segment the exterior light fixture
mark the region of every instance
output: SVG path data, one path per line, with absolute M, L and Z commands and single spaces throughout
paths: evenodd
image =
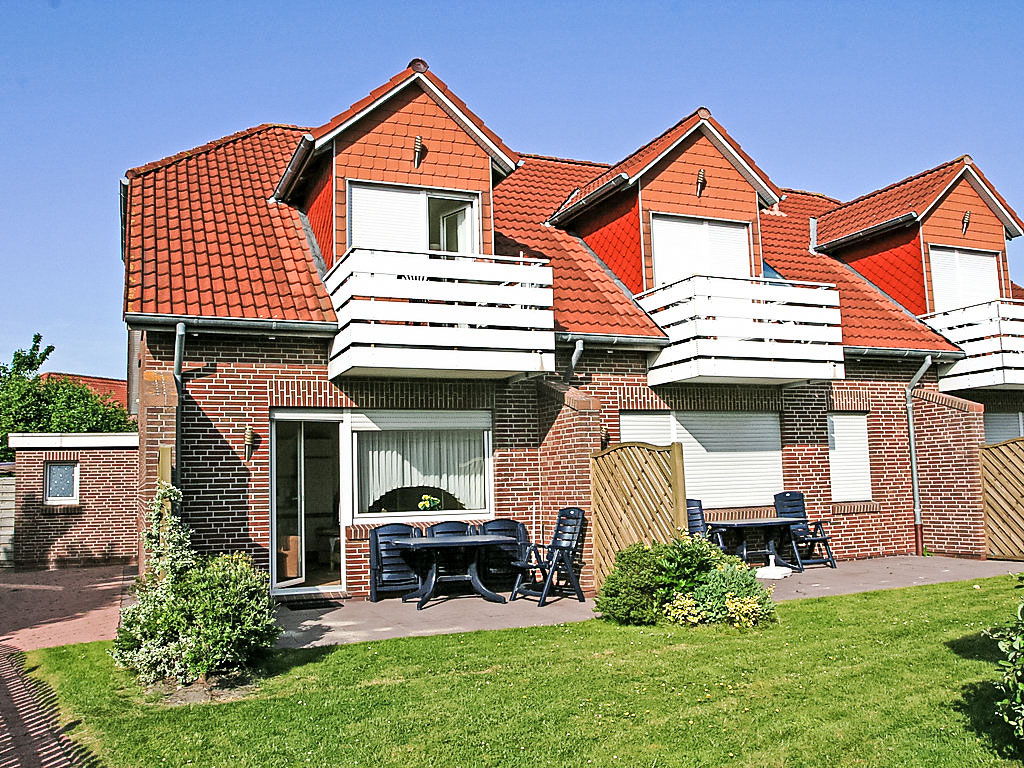
M 699 199 L 702 194 L 707 185 L 705 170 L 706 169 L 702 168 L 698 171 L 696 186 L 696 194 Z
M 414 149 L 414 167 L 418 169 L 421 164 L 424 152 L 424 146 L 421 136 L 417 135 L 415 138 Z
M 247 461 L 251 460 L 254 450 L 254 431 L 252 425 L 246 425 L 244 433 L 244 448 L 245 460 Z
M 965 235 L 968 229 L 971 217 L 971 212 L 972 211 L 968 210 L 964 212 L 962 220 L 962 234 Z

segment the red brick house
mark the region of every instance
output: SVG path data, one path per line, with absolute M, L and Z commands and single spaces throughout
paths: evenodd
M 265 124 L 129 171 L 121 186 L 126 321 L 130 331 L 129 397 L 139 419 L 139 487 L 143 499 L 155 490 L 159 447 L 175 446 L 174 472 L 185 493 L 184 513 L 203 548 L 245 550 L 271 571 L 274 591 L 367 592 L 367 531 L 381 522 L 517 517 L 538 537 L 560 506 L 590 503 L 589 455 L 617 441 L 683 442 L 688 495 L 702 498 L 712 516 L 764 508 L 782 488 L 805 491 L 812 516 L 831 518 L 837 555 L 844 558 L 915 552 L 915 530 L 928 551 L 983 558 L 986 544 L 977 449 L 983 438 L 983 406 L 954 394 L 942 382 L 972 355 L 898 303 L 922 294 L 880 287 L 903 255 L 892 231 L 872 227 L 897 215 L 880 194 L 851 203 L 777 186 L 705 108 L 700 108 L 614 166 L 527 154 L 511 150 L 420 59 L 319 128 Z M 1021 233 L 1019 220 L 978 173 L 989 194 L 971 203 L 975 230 L 992 229 L 983 204 L 998 208 L 1008 237 Z M 416 505 L 425 492 L 442 500 L 439 510 L 423 511 Z M 881 238 L 842 239 L 863 226 Z M 999 296 L 1011 289 L 1003 260 Z

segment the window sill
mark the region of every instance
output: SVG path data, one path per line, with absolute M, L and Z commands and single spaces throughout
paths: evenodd
M 831 513 L 840 515 L 868 513 L 881 511 L 881 504 L 873 501 L 860 501 L 858 502 L 832 502 L 831 507 Z
M 78 514 L 84 512 L 82 505 L 76 502 L 76 503 L 59 504 L 45 503 L 42 508 L 42 513 L 50 515 Z

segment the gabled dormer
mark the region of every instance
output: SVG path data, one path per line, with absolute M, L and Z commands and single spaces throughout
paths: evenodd
M 703 106 L 574 192 L 551 217 L 552 224 L 576 230 L 634 294 L 696 275 L 731 277 L 759 277 L 762 273 L 758 210 L 779 203 L 781 192 Z
M 939 385 L 947 391 L 979 387 L 1024 385 L 1024 355 L 1014 349 L 1024 337 L 1024 325 L 1018 330 L 1017 319 L 1024 320 L 1024 307 L 1013 300 L 1006 251 L 1006 240 L 1024 234 L 1024 224 L 967 155 L 832 209 L 817 219 L 816 248 L 848 264 L 911 312 L 963 348 L 969 357 L 944 370 Z
M 381 375 L 494 377 L 554 370 L 551 270 L 543 259 L 494 256 L 492 184 L 515 169 L 520 159 L 429 70 L 425 62 L 415 58 L 405 70 L 334 118 L 303 136 L 273 196 L 302 210 L 338 320 L 340 330 L 331 349 L 329 375 Z
M 779 203 L 783 195 L 705 108 L 700 108 L 622 161 L 601 172 L 570 195 L 550 218 L 550 223 L 576 232 L 614 274 L 670 339 L 670 345 L 652 360 L 647 381 L 653 385 L 683 381 L 778 383 L 843 376 L 840 316 L 835 287 L 822 284 L 796 284 L 767 277 L 762 258 L 760 212 Z

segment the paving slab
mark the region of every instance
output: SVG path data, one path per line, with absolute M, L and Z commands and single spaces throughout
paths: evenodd
M 113 639 L 118 625 L 122 600 L 136 573 L 134 567 L 113 565 L 49 570 L 22 570 L 0 569 L 0 644 L 24 651 L 67 644 Z
M 1024 572 L 1024 562 L 989 560 L 985 561 L 936 556 L 925 557 L 905 556 L 893 556 L 851 561 L 840 561 L 835 569 L 822 566 L 811 566 L 801 573 L 794 573 L 783 579 L 763 582 L 775 585 L 773 597 L 776 601 L 844 594 L 964 580 Z
M 388 598 L 375 603 L 359 598 L 347 599 L 341 606 L 327 609 L 295 610 L 282 606 L 278 608 L 278 621 L 285 629 L 279 641 L 280 647 L 308 647 L 341 644 L 410 636 L 422 636 L 484 630 L 561 624 L 594 618 L 593 601 L 580 602 L 574 598 L 558 598 L 539 608 L 535 600 L 521 599 L 503 604 L 488 602 L 474 594 L 430 602 L 423 610 L 417 610 L 415 602 L 402 603 L 399 598 Z

